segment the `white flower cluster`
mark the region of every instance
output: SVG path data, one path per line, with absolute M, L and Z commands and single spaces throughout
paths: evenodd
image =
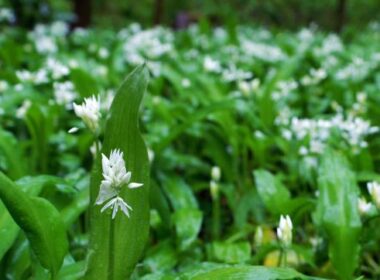
M 351 63 L 344 67 L 338 70 L 335 74 L 335 78 L 338 80 L 344 81 L 348 80 L 353 81 L 361 81 L 365 79 L 369 74 L 371 72 L 375 65 L 373 62 L 367 62 L 361 58 L 357 57 L 353 59 Z
M 319 154 L 323 152 L 325 145 L 331 134 L 332 130 L 336 130 L 340 132 L 341 137 L 352 147 L 354 151 L 357 151 L 368 146 L 365 137 L 379 131 L 378 127 L 372 127 L 369 122 L 361 118 L 349 116 L 346 120 L 341 114 L 338 114 L 331 119 L 323 120 L 325 119 L 300 119 L 296 117 L 292 117 L 288 128 L 283 128 L 282 135 L 286 135 L 286 139 L 290 140 L 293 135 L 297 141 L 301 142 L 306 139 L 309 139 L 309 147 L 301 146 L 299 151 L 301 155 L 306 155 L 310 153 L 315 154 Z
M 228 68 L 223 70 L 222 75 L 222 79 L 227 82 L 237 81 L 251 79 L 253 75 L 251 72 L 245 71 L 241 69 L 237 68 L 237 66 L 233 64 L 230 64 Z
M 142 63 L 146 60 L 155 60 L 166 54 L 170 52 L 174 49 L 173 44 L 174 38 L 172 33 L 168 30 L 164 28 L 160 27 L 155 28 L 134 33 L 129 36 L 123 36 L 124 42 L 124 48 L 125 60 L 129 63 L 133 65 L 137 65 Z
M 110 207 L 112 210 L 112 219 L 114 219 L 119 209 L 129 218 L 129 210 L 132 210 L 132 207 L 125 202 L 120 196 L 120 193 L 123 186 L 125 186 L 130 189 L 136 189 L 144 185 L 140 183 L 130 182 L 132 174 L 131 172 L 127 172 L 125 165 L 125 162 L 123 158 L 123 154 L 124 153 L 117 149 L 111 151 L 109 158 L 102 154 L 102 163 L 103 179 L 101 183 L 99 192 L 98 196 L 96 200 L 96 205 L 100 205 L 107 201 L 109 201 L 102 207 L 101 212 L 103 212 Z
M 0 22 L 6 22 L 11 23 L 15 22 L 16 18 L 13 11 L 11 9 L 7 8 L 0 8 Z
M 273 62 L 271 63 L 278 62 L 283 60 L 287 57 L 286 56 L 282 51 L 280 48 L 267 44 L 256 42 L 246 39 L 242 39 L 241 42 L 241 48 L 243 52 L 245 55 L 252 56 L 267 62 Z
M 60 62 L 56 59 L 49 57 L 46 62 L 46 67 L 50 72 L 52 76 L 52 78 L 56 80 L 68 75 L 69 73 L 69 68 Z
M 57 104 L 62 105 L 66 105 L 64 106 L 68 109 L 72 107 L 72 103 L 76 97 L 76 94 L 73 83 L 69 81 L 67 81 L 62 83 L 56 82 L 53 84 L 54 92 L 54 96 Z
M 323 41 L 321 46 L 315 49 L 315 54 L 318 56 L 330 56 L 330 55 L 342 52 L 344 49 L 343 45 L 340 39 L 337 35 L 333 34 L 329 34 Z
M 44 84 L 49 82 L 49 80 L 47 76 L 47 71 L 43 68 L 34 73 L 27 70 L 20 70 L 16 71 L 16 75 L 21 82 L 25 83 L 31 83 L 37 85 Z
M 277 90 L 273 92 L 272 96 L 273 100 L 278 101 L 283 99 L 287 99 L 290 95 L 293 92 L 298 88 L 298 84 L 296 81 L 292 80 L 287 80 L 289 81 L 282 81 L 278 82 L 277 86 Z
M 46 25 L 40 24 L 36 25 L 33 31 L 28 34 L 30 41 L 34 43 L 36 48 L 37 52 L 43 55 L 49 55 L 57 52 L 58 50 L 57 42 L 57 38 L 65 36 L 69 30 L 68 26 L 65 22 L 57 21 L 50 25 Z
M 318 69 L 312 69 L 310 70 L 308 75 L 305 75 L 301 80 L 301 84 L 305 86 L 316 85 L 327 77 L 327 72 L 322 68 Z

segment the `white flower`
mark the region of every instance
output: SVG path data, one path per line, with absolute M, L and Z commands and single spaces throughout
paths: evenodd
M 6 81 L 0 80 L 0 93 L 2 93 L 2 92 L 7 90 L 9 87 L 8 83 Z
M 98 99 L 94 96 L 93 96 L 89 98 L 85 98 L 84 102 L 81 105 L 73 104 L 74 110 L 76 115 L 81 118 L 86 125 L 92 132 L 96 132 L 98 128 L 99 124 L 100 112 L 100 103 Z
M 366 201 L 365 198 L 359 198 L 358 201 L 358 207 L 360 214 L 364 215 L 367 214 L 370 210 L 372 206 L 372 204 L 371 203 Z
M 51 72 L 53 79 L 59 79 L 63 77 L 68 75 L 70 72 L 69 68 L 63 64 L 59 61 L 53 58 L 49 57 L 46 62 L 46 68 Z
M 103 204 L 105 201 L 110 200 L 102 207 L 101 212 L 109 208 L 113 209 L 112 218 L 114 218 L 119 208 L 129 217 L 129 211 L 127 210 L 132 210 L 132 207 L 127 204 L 119 195 L 122 187 L 126 186 L 130 189 L 138 188 L 144 185 L 140 183 L 130 182 L 131 177 L 132 173 L 127 171 L 125 166 L 125 162 L 123 158 L 123 154 L 124 153 L 117 149 L 111 151 L 109 159 L 102 153 L 102 163 L 103 179 L 101 183 L 99 193 L 96 201 L 96 205 Z
M 380 184 L 377 182 L 368 182 L 367 185 L 368 191 L 377 207 L 380 208 Z
M 212 72 L 219 73 L 222 69 L 219 61 L 215 60 L 212 58 L 208 56 L 207 55 L 204 59 L 203 64 L 204 69 L 208 72 Z
M 286 246 L 290 245 L 292 241 L 292 231 L 293 227 L 292 222 L 289 216 L 287 215 L 284 217 L 282 214 L 280 218 L 279 226 L 277 229 L 277 235 L 280 241 Z
M 186 79 L 182 79 L 181 83 L 184 88 L 189 88 L 191 85 L 191 81 L 189 79 L 185 78 Z

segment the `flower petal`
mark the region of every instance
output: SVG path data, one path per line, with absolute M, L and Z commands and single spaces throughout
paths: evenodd
M 143 184 L 141 183 L 131 182 L 133 183 L 128 184 L 128 188 L 132 189 L 137 188 L 143 186 Z
M 95 203 L 97 205 L 99 205 L 103 203 L 109 199 L 118 195 L 117 191 L 113 188 L 112 187 L 110 182 L 106 180 L 103 180 L 101 184 L 98 196 Z

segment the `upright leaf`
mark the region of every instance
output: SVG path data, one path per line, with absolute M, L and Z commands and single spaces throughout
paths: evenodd
M 57 274 L 62 264 L 63 260 L 68 248 L 67 238 L 64 225 L 61 220 L 59 212 L 47 200 L 36 197 L 30 197 L 26 194 L 13 182 L 0 171 L 0 197 L 12 217 L 19 227 L 24 231 L 32 249 L 43 267 L 49 270 L 53 276 Z
M 256 170 L 254 173 L 257 189 L 260 197 L 263 201 L 268 210 L 275 214 L 282 214 L 287 213 L 288 209 L 287 210 L 287 205 L 290 200 L 290 194 L 287 188 L 275 177 L 269 172 L 265 170 Z
M 132 181 L 144 183 L 143 187 L 132 190 L 126 188 L 122 191 L 121 195 L 133 209 L 130 219 L 122 214 L 117 214 L 115 220 L 111 220 L 111 216 L 105 213 L 100 213 L 101 207 L 94 205 L 102 178 L 101 161 L 100 157 L 97 158 L 91 180 L 90 195 L 91 214 L 90 223 L 91 228 L 90 245 L 86 275 L 85 279 L 111 279 L 115 280 L 127 279 L 132 272 L 144 248 L 148 236 L 149 222 L 149 162 L 146 148 L 138 127 L 138 115 L 140 104 L 147 86 L 148 78 L 148 72 L 145 66 L 138 66 L 125 80 L 116 94 L 109 113 L 106 125 L 102 153 L 108 155 L 112 149 L 119 149 L 124 153 L 127 169 L 132 171 Z
M 316 215 L 317 221 L 322 228 L 326 231 L 329 241 L 329 255 L 340 279 L 353 279 L 353 273 L 358 263 L 358 257 L 359 247 L 358 240 L 361 227 L 361 223 L 357 205 L 358 197 L 358 192 L 354 174 L 350 169 L 347 161 L 341 153 L 331 151 L 327 151 L 323 156 L 319 170 L 318 183 L 320 193 Z

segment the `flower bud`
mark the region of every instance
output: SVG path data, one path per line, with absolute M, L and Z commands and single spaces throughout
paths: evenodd
M 211 180 L 210 183 L 210 190 L 211 196 L 213 200 L 217 199 L 219 195 L 219 187 L 218 183 L 213 180 Z
M 280 218 L 279 226 L 277 229 L 277 235 L 280 242 L 286 246 L 288 246 L 291 244 L 292 240 L 292 231 L 293 227 L 292 222 L 289 216 L 287 215 L 284 217 L 282 214 Z
M 261 246 L 263 242 L 263 235 L 264 237 L 263 231 L 261 226 L 258 226 L 256 229 L 254 237 L 254 242 L 256 246 L 257 247 Z
M 216 166 L 214 166 L 213 168 L 212 166 L 211 172 L 211 176 L 212 180 L 217 182 L 220 181 L 221 175 L 221 171 L 220 167 Z

